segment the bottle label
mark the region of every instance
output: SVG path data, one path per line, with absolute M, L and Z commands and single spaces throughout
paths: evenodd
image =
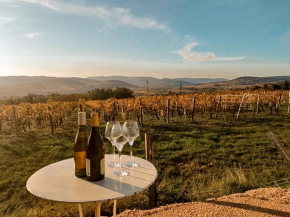
M 90 159 L 86 159 L 86 175 L 89 176 L 90 176 L 91 172 L 90 163 Z
M 106 174 L 105 173 L 105 158 L 103 158 L 100 163 L 100 170 L 102 175 Z

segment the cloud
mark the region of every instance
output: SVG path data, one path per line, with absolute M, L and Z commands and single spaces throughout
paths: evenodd
M 12 22 L 16 20 L 14 17 L 0 17 L 0 25 L 2 25 Z
M 245 56 L 241 56 L 243 57 L 216 57 L 213 59 L 211 60 L 214 61 L 229 61 L 240 60 L 248 58 Z
M 0 4 L 0 7 L 14 7 L 19 8 L 22 6 L 17 5 L 7 4 Z
M 210 52 L 191 52 L 191 49 L 199 45 L 197 42 L 193 42 L 193 43 L 188 44 L 180 50 L 176 52 L 176 51 L 171 53 L 177 53 L 182 57 L 184 61 L 189 62 L 195 62 L 214 61 L 228 61 L 241 60 L 247 58 L 245 57 L 216 57 L 216 55 L 214 53 Z
M 121 8 L 120 7 L 114 8 L 107 8 L 99 6 L 97 7 L 88 7 L 84 6 L 65 3 L 65 4 L 58 1 L 50 0 L 21 0 L 28 3 L 35 3 L 46 7 L 52 10 L 57 11 L 62 13 L 75 14 L 94 17 L 98 18 L 104 21 L 110 25 L 115 25 L 132 26 L 136 28 L 143 29 L 154 29 L 165 30 L 167 29 L 166 25 L 161 24 L 151 18 L 143 17 L 140 18 L 133 15 L 129 9 Z
M 37 37 L 43 33 L 35 32 L 31 32 L 33 33 L 27 33 L 22 36 L 29 39 L 33 39 L 31 40 L 36 39 L 36 37 Z

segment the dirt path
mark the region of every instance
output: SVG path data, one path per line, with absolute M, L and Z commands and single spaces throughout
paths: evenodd
M 264 217 L 281 216 L 290 217 L 290 190 L 278 188 L 262 188 L 264 189 L 251 190 L 244 193 L 234 194 L 215 199 L 210 199 L 205 202 L 197 202 L 169 205 L 150 210 L 128 210 L 118 215 L 119 217 L 148 216 L 160 217 L 164 216 L 169 217 L 173 216 L 192 217 L 226 217 L 233 216 L 238 217 L 242 216 L 257 217 Z

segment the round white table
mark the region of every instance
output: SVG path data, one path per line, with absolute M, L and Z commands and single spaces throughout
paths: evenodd
M 157 171 L 153 164 L 146 160 L 137 157 L 133 157 L 134 162 L 138 163 L 140 167 L 130 168 L 123 166 L 122 168 L 130 173 L 128 176 L 120 177 L 113 175 L 114 168 L 107 167 L 108 163 L 113 162 L 113 155 L 105 155 L 105 179 L 97 182 L 91 182 L 86 180 L 86 178 L 77 178 L 74 174 L 74 162 L 73 158 L 51 164 L 35 172 L 27 181 L 26 186 L 29 192 L 38 197 L 49 200 L 61 202 L 78 203 L 78 207 L 80 216 L 83 216 L 80 203 L 91 202 L 96 202 L 96 208 L 95 215 L 100 216 L 101 203 L 105 201 L 114 200 L 114 217 L 116 214 L 116 200 L 122 198 L 129 196 L 146 189 L 155 182 L 157 175 Z M 122 155 L 122 162 L 127 162 L 130 160 L 130 156 L 126 155 Z

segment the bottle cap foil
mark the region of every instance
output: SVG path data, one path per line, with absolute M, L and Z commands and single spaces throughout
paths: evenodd
M 98 127 L 99 125 L 99 117 L 98 113 L 92 113 L 91 116 L 91 126 L 93 126 Z
M 86 113 L 84 112 L 79 112 L 78 115 L 78 125 L 86 125 Z

